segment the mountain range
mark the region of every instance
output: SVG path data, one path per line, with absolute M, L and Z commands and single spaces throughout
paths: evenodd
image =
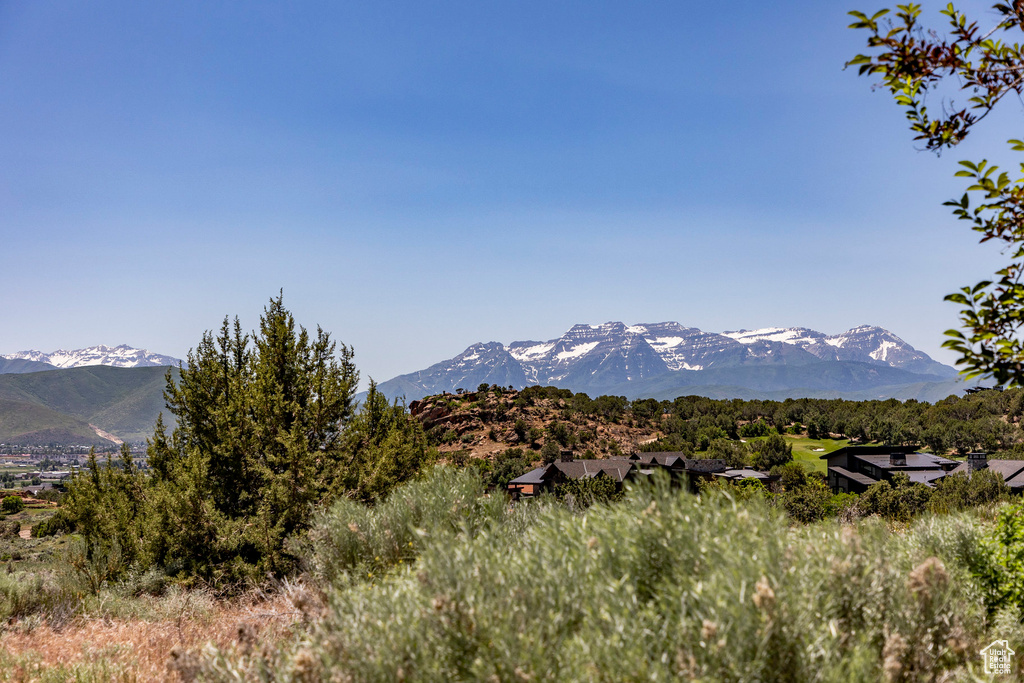
M 99 365 L 124 368 L 167 366 L 177 366 L 181 361 L 175 358 L 124 345 L 112 347 L 99 345 L 70 351 L 60 350 L 48 353 L 33 350 L 4 355 L 0 355 L 0 363 L 5 363 L 0 368 L 0 373 L 31 372 L 49 369 L 82 367 Z M 19 365 L 16 361 L 23 361 Z
M 412 400 L 460 388 L 474 389 L 481 383 L 505 386 L 552 385 L 597 396 L 603 394 L 669 399 L 694 393 L 714 398 L 779 399 L 801 397 L 867 399 L 895 398 L 934 401 L 965 390 L 954 369 L 930 358 L 887 330 L 863 325 L 833 336 L 805 328 L 773 328 L 712 333 L 671 322 L 631 325 L 613 321 L 600 325 L 576 324 L 559 338 L 546 341 L 489 342 L 472 344 L 463 353 L 417 372 L 399 376 L 378 385 L 384 395 Z M 110 444 L 109 434 L 131 442 L 150 436 L 157 414 L 164 409 L 162 394 L 167 366 L 178 366 L 178 359 L 123 345 L 44 353 L 33 350 L 0 356 L 0 444 Z
M 882 327 L 863 325 L 833 336 L 805 328 L 773 328 L 712 333 L 670 322 L 629 325 L 610 321 L 601 325 L 576 324 L 560 337 L 554 340 L 475 343 L 454 358 L 381 383 L 378 388 L 386 395 L 411 400 L 459 388 L 474 389 L 482 383 L 520 388 L 532 384 L 551 385 L 596 395 L 607 394 L 670 399 L 680 395 L 696 394 L 719 398 L 843 397 L 857 400 L 885 398 L 936 400 L 967 388 L 956 377 L 956 369 L 936 361 Z
M 157 416 L 164 408 L 163 393 L 166 371 L 177 373 L 178 359 L 123 345 L 111 347 L 101 345 L 72 351 L 60 350 L 50 353 L 27 351 L 0 356 L 0 444 L 35 446 L 57 445 L 112 446 L 116 440 L 141 441 L 150 436 Z M 174 416 L 164 417 L 169 424 Z

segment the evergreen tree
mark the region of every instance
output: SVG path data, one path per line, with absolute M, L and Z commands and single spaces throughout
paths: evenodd
M 70 484 L 66 507 L 76 529 L 86 538 L 89 547 L 114 546 L 128 564 L 163 566 L 174 573 L 200 576 L 215 582 L 231 582 L 287 572 L 294 560 L 285 549 L 285 539 L 307 528 L 313 506 L 333 495 L 347 494 L 370 500 L 415 473 L 426 459 L 426 440 L 401 405 L 388 405 L 372 386 L 366 408 L 356 421 L 353 398 L 358 379 L 349 347 L 335 344 L 320 327 L 313 336 L 295 322 L 280 296 L 270 301 L 253 336 L 243 333 L 239 322 L 225 319 L 218 334 L 206 332 L 175 383 L 168 372 L 164 399 L 177 424 L 169 437 L 161 415 L 147 449 L 152 476 L 140 475 L 127 448 L 122 449 L 120 467 L 101 467 L 91 453 L 86 471 Z

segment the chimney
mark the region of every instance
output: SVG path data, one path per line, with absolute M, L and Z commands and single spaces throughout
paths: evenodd
M 570 450 L 562 450 L 560 453 L 560 462 L 572 462 L 574 458 L 573 457 L 573 452 Z
M 967 454 L 967 463 L 968 473 L 973 473 L 973 471 L 988 468 L 987 455 L 985 452 L 973 452 Z
M 889 463 L 891 467 L 906 467 L 907 465 L 906 454 L 901 452 L 891 452 L 889 459 Z

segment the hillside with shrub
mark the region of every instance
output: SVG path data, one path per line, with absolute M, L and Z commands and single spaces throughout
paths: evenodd
M 961 456 L 971 451 L 987 451 L 997 457 L 1017 457 L 1024 452 L 1024 435 L 1020 423 L 1024 413 L 1024 389 L 978 391 L 963 397 L 952 396 L 933 404 L 916 401 L 849 401 L 840 399 L 718 400 L 693 395 L 662 401 L 611 396 L 592 397 L 553 387 L 529 387 L 520 391 L 484 384 L 476 391 L 430 396 L 409 405 L 410 413 L 420 421 L 428 439 L 444 459 L 459 464 L 472 459 L 489 459 L 509 448 L 518 448 L 540 460 L 552 460 L 563 450 L 571 450 L 577 458 L 614 456 L 641 451 L 679 451 L 691 454 L 707 453 L 714 445 L 721 450 L 775 434 L 817 440 L 847 440 L 899 445 L 922 445 L 935 453 Z
M 950 475 L 931 488 L 897 475 L 857 495 L 829 491 L 817 455 L 848 441 L 917 444 L 954 456 L 981 448 L 1006 457 L 1020 454 L 1024 390 L 985 391 L 932 404 L 910 401 L 646 399 L 586 395 L 546 386 L 516 391 L 493 385 L 404 404 L 388 401 L 373 383 L 361 404 L 353 400 L 358 378 L 350 348 L 298 326 L 279 298 L 270 300 L 256 332 L 244 333 L 237 321 L 205 334 L 178 378 L 165 385 L 169 423 L 156 422 L 143 466 L 126 446 L 117 457 L 89 455 L 87 467 L 44 501 L 5 496 L 0 531 L 0 616 L 10 627 L 0 635 L 0 672 L 45 671 L 45 680 L 171 678 L 202 680 L 738 680 L 815 680 L 970 680 L 978 671 L 976 650 L 995 638 L 1023 637 L 1024 514 L 998 474 Z M 692 487 L 656 467 L 621 485 L 606 477 L 562 482 L 535 499 L 512 502 L 505 490 L 509 480 L 566 454 L 588 460 L 662 451 L 770 471 L 769 480 L 702 480 Z

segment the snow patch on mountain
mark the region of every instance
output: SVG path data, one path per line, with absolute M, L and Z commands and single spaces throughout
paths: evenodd
M 576 345 L 570 349 L 559 352 L 555 357 L 558 361 L 562 361 L 582 356 L 588 353 L 596 347 L 601 342 L 595 341 Z
M 516 348 L 514 344 L 509 347 L 509 352 L 516 360 L 523 361 L 529 360 L 535 357 L 541 357 L 547 354 L 555 346 L 554 342 L 536 344 L 523 348 Z
M 883 361 L 887 360 L 889 351 L 900 347 L 896 343 L 888 341 L 883 341 L 880 346 L 869 354 L 871 358 L 879 361 Z
M 507 345 L 497 342 L 473 345 L 458 356 L 420 371 L 385 382 L 395 395 L 423 395 L 462 388 L 470 389 L 486 382 L 521 387 L 528 384 L 555 385 L 588 391 L 621 390 L 625 385 L 648 380 L 690 382 L 692 378 L 667 378 L 673 371 L 718 372 L 731 383 L 766 366 L 804 367 L 824 361 L 874 365 L 904 370 L 920 377 L 917 382 L 956 375 L 954 369 L 937 362 L 885 329 L 863 325 L 833 336 L 803 327 L 779 327 L 712 333 L 670 322 L 631 324 L 613 321 L 597 325 L 577 323 L 558 338 L 546 341 L 516 341 Z M 774 372 L 757 374 L 759 383 L 779 374 Z M 789 375 L 806 377 L 795 370 Z
M 113 347 L 99 345 L 97 346 L 74 350 L 59 350 L 49 353 L 31 350 L 0 356 L 6 359 L 23 359 L 47 363 L 58 368 L 69 368 L 100 365 L 126 368 L 164 366 L 175 366 L 182 362 L 175 358 L 124 345 Z
M 822 334 L 806 328 L 781 328 L 774 327 L 755 330 L 723 331 L 723 336 L 729 337 L 743 344 L 751 344 L 761 341 L 777 342 L 800 345 L 817 343 L 824 338 Z

